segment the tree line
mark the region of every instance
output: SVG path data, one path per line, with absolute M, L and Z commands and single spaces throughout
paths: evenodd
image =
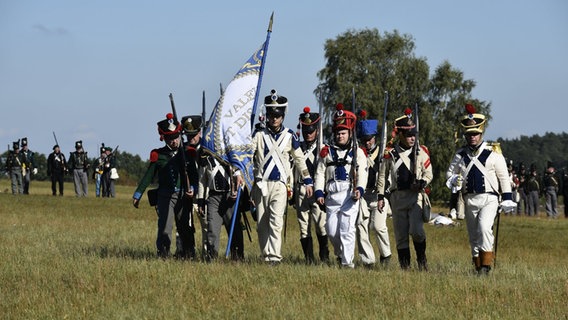
M 449 192 L 445 185 L 445 172 L 457 147 L 463 144 L 462 134 L 459 130 L 459 120 L 465 113 L 464 105 L 471 102 L 476 108 L 478 113 L 485 114 L 491 126 L 491 103 L 477 99 L 471 94 L 477 83 L 472 79 L 466 79 L 462 71 L 451 65 L 449 61 L 444 61 L 431 72 L 426 57 L 417 57 L 414 52 L 415 46 L 413 36 L 406 34 L 401 34 L 397 31 L 380 33 L 377 29 L 348 30 L 334 39 L 327 39 L 324 45 L 326 64 L 317 74 L 319 82 L 313 92 L 322 106 L 322 117 L 324 125 L 331 124 L 331 117 L 338 102 L 358 113 L 363 110 L 368 114 L 367 118 L 383 119 L 384 104 L 388 101 L 386 118 L 390 134 L 394 119 L 402 115 L 405 108 L 418 109 L 420 124 L 419 142 L 429 148 L 434 174 L 430 197 L 435 201 L 448 201 Z M 511 140 L 499 139 L 505 157 L 516 162 L 524 162 L 527 167 L 534 163 L 542 171 L 547 161 L 553 161 L 559 167 L 566 166 L 567 144 L 567 134 L 546 133 L 543 137 L 535 136 L 530 137 L 526 136 Z M 126 152 L 118 152 L 118 168 L 121 172 L 120 183 L 134 184 L 139 180 L 148 163 Z M 45 155 L 38 155 L 37 161 L 42 166 L 46 166 Z M 45 168 L 40 167 L 40 171 L 43 176 L 38 175 L 37 179 L 47 179 Z M 326 131 L 326 136 L 330 135 L 331 131 Z M 386 102 L 387 93 L 389 98 Z

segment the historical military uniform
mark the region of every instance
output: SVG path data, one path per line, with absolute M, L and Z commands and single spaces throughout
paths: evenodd
M 543 183 L 545 198 L 545 208 L 548 218 L 552 218 L 556 219 L 558 217 L 557 204 L 557 194 L 559 190 L 559 179 L 556 177 L 554 168 L 550 160 L 547 164 L 547 169 L 543 178 Z
M 205 215 L 207 219 L 206 233 L 207 249 L 206 261 L 212 260 L 217 258 L 220 248 L 220 241 L 221 227 L 224 225 L 229 236 L 236 202 L 236 187 L 233 183 L 232 174 L 239 175 L 239 172 L 232 173 L 230 167 L 220 162 L 214 156 L 204 152 L 201 157 L 198 199 L 199 205 L 207 211 Z M 243 228 L 241 224 L 241 211 L 237 210 L 235 225 L 231 242 L 231 258 L 235 260 L 244 259 L 244 253 Z
M 294 188 L 294 203 L 297 213 L 300 235 L 300 240 L 304 254 L 307 263 L 314 263 L 313 243 L 311 230 L 313 224 L 319 244 L 319 257 L 322 262 L 327 262 L 329 258 L 328 239 L 325 227 L 326 221 L 326 212 L 316 202 L 314 197 L 306 197 L 306 188 L 301 178 L 300 180 L 301 172 L 295 169 Z M 321 134 L 318 129 L 320 125 L 320 117 L 319 113 L 310 112 L 310 107 L 305 107 L 304 112 L 300 114 L 299 120 L 304 140 L 300 143 L 300 147 L 304 154 L 307 166 L 310 176 L 315 177 L 315 169 L 319 155 L 318 153 L 321 149 L 318 145 L 321 141 L 319 135 Z M 314 141 L 306 141 L 306 136 L 315 133 Z
M 95 191 L 96 197 L 100 197 L 104 192 L 105 191 L 101 189 L 105 186 L 101 184 L 101 179 L 104 169 L 104 164 L 106 156 L 105 148 L 105 144 L 103 143 L 102 142 L 100 149 L 99 157 L 93 161 L 93 178 L 95 181 Z
M 519 168 L 517 174 L 519 181 L 518 189 L 517 190 L 519 194 L 519 199 L 517 209 L 517 214 L 520 215 L 522 214 L 521 208 L 521 204 L 525 215 L 528 215 L 528 198 L 526 188 L 527 183 L 526 176 L 526 171 L 525 167 L 523 163 L 519 163 Z
M 404 269 L 410 268 L 410 252 L 409 235 L 411 235 L 416 253 L 419 270 L 427 270 L 426 247 L 426 236 L 423 223 L 429 219 L 427 212 L 429 200 L 424 188 L 431 182 L 433 176 L 428 149 L 424 146 L 418 145 L 409 145 L 407 141 L 418 134 L 415 124 L 412 119 L 412 112 L 408 107 L 403 115 L 395 120 L 394 130 L 398 135 L 399 142 L 385 152 L 384 163 L 381 167 L 377 181 L 378 200 L 382 202 L 386 194 L 386 182 L 390 180 L 390 195 L 389 202 L 391 207 L 394 231 L 400 267 Z
M 11 182 L 11 190 L 14 195 L 23 194 L 24 190 L 23 188 L 24 184 L 23 179 L 25 168 L 24 169 L 25 160 L 23 155 L 20 151 L 20 144 L 19 139 L 17 142 L 13 142 L 13 149 L 8 154 L 6 162 L 6 169 L 10 176 Z
M 188 199 L 184 187 L 182 169 L 184 165 L 179 146 L 175 146 L 175 140 L 180 138 L 181 126 L 173 117 L 172 113 L 168 113 L 165 120 L 158 122 L 158 131 L 162 140 L 166 140 L 166 146 L 150 151 L 150 163 L 133 196 L 135 207 L 138 207 L 139 202 L 145 190 L 150 184 L 155 176 L 157 176 L 158 186 L 156 190 L 156 203 L 150 203 L 156 206 L 158 218 L 158 228 L 156 244 L 158 256 L 164 258 L 169 257 L 172 238 L 172 230 L 174 221 L 182 243 L 182 249 L 177 255 L 182 258 L 193 258 L 195 254 L 195 245 L 193 239 L 193 230 L 190 226 L 189 208 L 191 203 Z
M 378 205 L 378 196 L 376 190 L 376 186 L 379 164 L 383 157 L 379 155 L 379 146 L 375 142 L 369 149 L 365 148 L 367 157 L 368 179 L 367 184 L 362 202 L 357 226 L 359 255 L 363 263 L 369 266 L 373 265 L 376 261 L 374 250 L 371 241 L 371 229 L 375 233 L 379 249 L 380 258 L 379 261 L 384 265 L 391 257 L 390 241 L 386 222 L 387 216 L 387 209 L 379 210 Z M 357 133 L 358 137 L 362 142 L 367 141 L 375 141 L 378 131 L 378 121 L 375 119 L 360 119 L 357 124 Z M 361 118 L 365 117 L 363 111 L 361 115 Z
M 342 266 L 352 268 L 354 267 L 354 259 L 356 240 L 356 222 L 367 183 L 367 159 L 363 150 L 358 147 L 354 148 L 355 140 L 353 133 L 356 121 L 356 117 L 352 112 L 344 110 L 340 103 L 334 115 L 333 131 L 336 137 L 333 144 L 324 146 L 320 154 L 316 171 L 315 184 L 315 196 L 317 200 L 325 198 L 326 218 L 326 227 L 329 238 L 334 248 L 334 252 Z M 340 132 L 348 131 L 348 140 L 340 144 Z
M 514 212 L 516 208 L 516 202 L 512 201 L 511 184 L 505 159 L 496 145 L 483 141 L 482 136 L 486 119 L 484 115 L 476 113 L 474 107 L 469 104 L 465 106 L 468 113 L 462 118 L 461 124 L 468 143 L 457 151 L 454 160 L 458 164 L 452 164 L 456 169 L 455 173 L 450 179 L 450 185 L 455 185 L 454 180 L 463 179 L 461 190 L 464 199 L 466 219 L 472 258 L 476 270 L 481 273 L 488 273 L 494 258 L 493 251 L 494 238 L 493 229 L 493 223 L 500 207 L 505 212 Z M 480 135 L 477 141 L 471 138 Z M 498 203 L 502 197 L 502 202 Z
M 86 197 L 88 192 L 88 175 L 87 173 L 89 168 L 88 157 L 87 152 L 83 148 L 82 141 L 75 141 L 75 147 L 76 151 L 71 153 L 69 159 L 68 165 L 73 175 L 73 180 L 75 189 L 75 193 L 77 197 Z
M 200 176 L 199 175 L 199 167 L 201 151 L 201 129 L 203 126 L 203 118 L 199 115 L 192 115 L 190 116 L 184 116 L 181 120 L 182 132 L 186 137 L 188 141 L 184 142 L 184 148 L 186 152 L 185 161 L 186 159 L 186 169 L 187 173 L 191 178 L 191 187 L 197 195 Z M 190 206 L 187 206 L 185 214 L 189 215 L 189 223 L 192 230 L 195 230 L 194 220 L 194 216 L 197 216 L 199 220 L 201 228 L 201 255 L 203 259 L 207 251 L 207 240 L 206 236 L 207 232 L 207 220 L 205 214 L 199 214 L 198 205 L 197 201 L 192 201 Z M 176 256 L 183 252 L 182 238 L 176 232 Z M 194 237 L 191 243 L 195 243 Z
M 113 149 L 109 147 L 105 147 L 105 155 L 103 163 L 103 172 L 101 177 L 102 191 L 102 197 L 110 197 L 114 198 L 116 194 L 115 187 L 115 178 L 112 176 L 113 170 L 116 170 L 116 158 L 113 153 Z
M 21 139 L 21 146 L 22 148 L 20 152 L 22 155 L 24 161 L 22 165 L 23 183 L 23 194 L 29 194 L 29 188 L 31 180 L 31 174 L 37 174 L 37 168 L 34 156 L 34 152 L 28 149 L 28 139 L 25 137 Z
M 253 137 L 254 156 L 253 161 L 254 185 L 251 195 L 256 208 L 257 218 L 257 229 L 260 249 L 264 260 L 275 265 L 280 262 L 282 258 L 281 252 L 282 234 L 284 223 L 284 216 L 288 203 L 287 199 L 288 189 L 292 189 L 292 170 L 290 161 L 292 157 L 295 167 L 301 172 L 301 178 L 306 186 L 312 189 L 313 182 L 306 165 L 304 156 L 297 136 L 293 131 L 281 125 L 277 128 L 270 127 L 271 118 L 284 117 L 288 103 L 286 97 L 277 95 L 276 91 L 272 90 L 270 95 L 265 97 L 264 103 L 269 121 L 265 128 L 258 128 Z
M 53 152 L 48 156 L 47 163 L 47 173 L 51 179 L 51 183 L 52 195 L 54 196 L 58 193 L 56 188 L 58 183 L 59 195 L 63 197 L 64 189 L 64 175 L 67 171 L 67 162 L 64 154 L 61 153 L 59 145 L 55 145 L 53 148 Z
M 529 216 L 538 216 L 540 203 L 540 194 L 541 190 L 540 179 L 538 175 L 536 165 L 532 164 L 531 163 L 530 172 L 526 179 L 526 191 L 528 199 L 528 210 Z

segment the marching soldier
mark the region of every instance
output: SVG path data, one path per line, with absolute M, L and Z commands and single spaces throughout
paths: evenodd
M 230 233 L 232 218 L 236 219 L 232 238 L 230 251 L 232 260 L 244 260 L 244 250 L 243 229 L 241 223 L 241 210 L 237 210 L 236 218 L 232 216 L 235 210 L 237 191 L 238 186 L 244 185 L 240 171 L 234 169 L 216 159 L 213 155 L 204 152 L 201 156 L 199 170 L 198 204 L 199 216 L 207 218 L 207 223 L 205 228 L 206 244 L 206 251 L 205 260 L 210 261 L 215 260 L 218 256 L 220 245 L 220 240 L 221 228 L 224 224 L 228 236 Z
M 522 215 L 521 207 L 521 203 L 525 215 L 528 215 L 528 203 L 526 187 L 527 183 L 526 178 L 526 169 L 524 164 L 520 162 L 518 169 L 517 176 L 519 180 L 519 184 L 517 190 L 519 194 L 519 199 L 517 209 L 517 215 Z
M 180 136 L 182 128 L 179 122 L 174 119 L 173 114 L 168 113 L 165 119 L 157 123 L 161 141 L 165 141 L 165 146 L 151 151 L 150 156 L 150 163 L 133 196 L 133 205 L 138 209 L 140 200 L 145 190 L 157 174 L 158 184 L 156 199 L 151 199 L 151 205 L 155 205 L 158 218 L 158 228 L 156 244 L 158 257 L 165 258 L 170 257 L 170 248 L 172 240 L 172 232 L 174 220 L 181 240 L 182 249 L 178 253 L 179 258 L 193 258 L 195 254 L 193 231 L 190 225 L 189 207 L 186 200 L 192 198 L 194 191 L 190 186 L 189 190 L 184 189 L 182 169 L 185 165 L 180 150 L 181 137 Z
M 526 191 L 528 199 L 528 206 L 529 216 L 538 216 L 539 212 L 539 208 L 540 194 L 541 190 L 539 178 L 536 166 L 533 162 L 530 167 L 529 174 L 526 180 Z
M 293 131 L 283 126 L 283 122 L 288 104 L 287 98 L 277 94 L 276 90 L 271 90 L 271 94 L 265 97 L 264 104 L 266 110 L 267 122 L 265 128 L 258 128 L 253 137 L 254 152 L 253 163 L 253 169 L 255 180 L 251 197 L 256 208 L 257 218 L 257 227 L 260 250 L 264 261 L 272 265 L 278 265 L 282 258 L 281 252 L 282 232 L 284 225 L 284 216 L 288 206 L 287 195 L 292 191 L 291 180 L 293 175 L 290 161 L 292 157 L 295 167 L 301 172 L 301 178 L 306 188 L 306 197 L 311 197 L 313 192 L 313 181 L 306 164 L 304 155 L 300 147 L 299 140 Z
M 23 194 L 29 195 L 29 188 L 32 174 L 35 175 L 37 174 L 37 168 L 34 156 L 34 152 L 30 151 L 28 147 L 28 141 L 27 137 L 21 138 L 21 146 L 22 148 L 20 152 L 24 160 L 22 165 L 23 183 Z
M 557 194 L 560 186 L 559 181 L 556 175 L 555 169 L 551 161 L 547 161 L 547 168 L 543 180 L 544 193 L 546 198 L 545 207 L 548 218 L 556 219 L 558 218 L 557 203 Z
M 103 172 L 101 177 L 102 191 L 102 197 L 110 197 L 114 198 L 116 194 L 115 189 L 115 179 L 112 175 L 113 169 L 116 170 L 116 158 L 113 153 L 113 149 L 110 147 L 105 147 L 104 150 Z
M 328 236 L 333 246 L 338 261 L 343 267 L 354 268 L 354 259 L 356 240 L 356 222 L 367 183 L 367 159 L 363 150 L 357 146 L 355 139 L 354 132 L 357 117 L 352 112 L 343 110 L 343 104 L 338 104 L 337 110 L 334 114 L 333 125 L 334 143 L 325 146 L 320 153 L 316 173 L 316 190 L 315 195 L 317 203 L 321 206 L 325 205 L 327 217 L 326 227 Z
M 204 124 L 204 118 L 200 115 L 192 115 L 182 117 L 181 121 L 183 133 L 187 137 L 187 142 L 185 142 L 186 158 L 186 167 L 188 174 L 192 177 L 191 182 L 196 194 L 200 191 L 199 189 L 200 173 L 199 168 L 200 162 L 200 158 L 202 154 L 202 141 L 201 130 Z M 188 208 L 189 222 L 194 233 L 195 231 L 195 226 L 193 216 L 198 216 L 201 228 L 201 254 L 202 258 L 205 258 L 207 253 L 207 217 L 205 211 L 199 211 L 199 207 L 200 201 L 193 201 L 192 205 Z M 176 241 L 177 253 L 181 247 L 180 241 Z M 195 241 L 193 237 L 193 243 L 195 247 Z M 181 239 L 178 235 L 177 240 Z
M 11 184 L 12 194 L 16 195 L 19 194 L 23 194 L 24 190 L 24 182 L 23 182 L 25 167 L 24 168 L 25 160 L 23 155 L 20 151 L 20 140 L 13 142 L 13 150 L 10 151 L 7 157 L 6 164 L 6 169 L 10 176 L 11 180 Z
M 416 144 L 416 137 L 418 133 L 416 125 L 412 119 L 412 111 L 407 107 L 403 116 L 396 119 L 394 125 L 394 131 L 397 135 L 399 141 L 385 153 L 385 163 L 381 167 L 377 181 L 378 207 L 383 209 L 386 192 L 385 184 L 390 180 L 390 195 L 389 202 L 391 206 L 394 231 L 399 262 L 401 269 L 406 270 L 410 268 L 411 258 L 409 236 L 411 234 L 417 258 L 418 267 L 420 271 L 427 271 L 426 244 L 426 236 L 423 224 L 425 219 L 423 215 L 428 202 L 427 196 L 423 189 L 431 182 L 433 176 L 428 149 L 424 146 Z
M 357 134 L 366 152 L 367 157 L 368 179 L 363 199 L 362 199 L 357 228 L 358 232 L 358 245 L 360 257 L 365 265 L 372 266 L 376 261 L 374 250 L 371 243 L 371 230 L 375 232 L 379 250 L 380 256 L 379 260 L 381 264 L 386 265 L 391 257 L 390 243 L 387 224 L 386 225 L 387 213 L 386 206 L 380 211 L 377 206 L 378 198 L 376 190 L 376 185 L 379 163 L 382 158 L 379 154 L 380 149 L 376 142 L 376 138 L 378 134 L 378 121 L 375 119 L 364 119 L 366 113 L 363 111 L 360 115 L 361 119 L 357 122 Z
M 467 114 L 461 120 L 461 125 L 463 129 L 466 145 L 458 150 L 453 160 L 458 163 L 451 164 L 456 168 L 453 175 L 448 180 L 448 185 L 456 185 L 456 181 L 461 178 L 463 179 L 461 190 L 464 199 L 466 220 L 473 263 L 477 272 L 481 274 L 489 274 L 494 257 L 493 252 L 494 236 L 492 227 L 499 208 L 508 213 L 516 211 L 516 203 L 512 200 L 511 185 L 506 162 L 497 145 L 488 143 L 483 140 L 484 127 L 486 120 L 484 115 L 477 113 L 471 104 L 466 105 Z
M 313 264 L 315 260 L 313 249 L 313 243 L 311 230 L 313 224 L 319 245 L 319 255 L 320 261 L 325 262 L 329 261 L 328 236 L 325 228 L 326 220 L 326 213 L 316 202 L 314 198 L 306 196 L 306 187 L 300 178 L 301 172 L 295 169 L 294 204 L 296 209 L 300 232 L 300 240 L 307 264 Z M 321 140 L 317 138 L 320 134 L 319 129 L 321 119 L 319 113 L 310 112 L 310 107 L 305 107 L 299 118 L 303 140 L 300 144 L 301 150 L 303 151 L 310 176 L 315 177 L 315 168 L 317 164 L 318 151 L 321 150 L 318 144 Z
M 59 195 L 63 197 L 64 189 L 64 175 L 67 171 L 67 164 L 66 159 L 63 153 L 61 153 L 59 145 L 55 145 L 53 148 L 53 152 L 48 156 L 47 163 L 47 173 L 51 179 L 51 183 L 52 195 L 56 197 L 57 191 L 56 187 L 58 183 Z
M 94 161 L 93 166 L 93 178 L 95 181 L 95 189 L 96 197 L 100 197 L 105 192 L 104 189 L 104 184 L 101 183 L 102 176 L 104 169 L 104 164 L 106 156 L 105 148 L 105 144 L 103 143 L 102 142 L 100 149 L 99 157 Z
M 81 140 L 75 142 L 75 150 L 77 151 L 71 153 L 68 164 L 70 169 L 73 174 L 73 180 L 75 189 L 75 193 L 77 197 L 86 197 L 88 192 L 88 174 L 87 174 L 89 167 L 87 152 L 83 150 L 83 145 Z

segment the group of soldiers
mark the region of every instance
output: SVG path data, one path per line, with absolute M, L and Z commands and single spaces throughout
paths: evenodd
M 565 217 L 568 218 L 568 211 L 566 207 L 568 176 L 565 169 L 560 176 L 556 171 L 553 162 L 547 160 L 546 168 L 543 176 L 541 179 L 535 164 L 531 164 L 528 173 L 523 163 L 519 164 L 516 171 L 511 160 L 508 165 L 509 174 L 511 178 L 514 197 L 518 204 L 516 214 L 518 215 L 535 216 L 539 215 L 540 198 L 545 197 L 545 211 L 548 218 L 554 219 L 558 219 L 558 195 L 561 188 L 564 195 L 565 209 Z
M 273 90 L 263 99 L 266 116 L 252 133 L 254 182 L 251 190 L 244 189 L 243 171 L 220 160 L 201 146 L 201 130 L 205 119 L 199 116 L 186 116 L 179 121 L 172 113 L 158 123 L 158 132 L 165 145 L 150 152 L 150 165 L 133 194 L 133 205 L 137 208 L 146 189 L 157 175 L 158 187 L 148 191 L 148 199 L 159 215 L 156 245 L 158 257 L 169 258 L 174 222 L 177 230 L 175 257 L 195 260 L 194 215 L 201 221 L 203 259 L 210 262 L 218 256 L 220 234 L 223 224 L 228 233 L 230 245 L 225 254 L 239 261 L 244 258 L 243 230 L 251 230 L 245 212 L 249 210 L 257 224 L 258 243 L 262 259 L 271 266 L 282 262 L 282 244 L 286 231 L 287 208 L 290 203 L 296 209 L 300 232 L 300 240 L 306 263 L 316 262 L 311 228 L 315 229 L 319 250 L 319 261 L 330 262 L 328 239 L 339 265 L 346 268 L 354 268 L 356 247 L 364 265 L 372 266 L 376 261 L 370 234 L 375 233 L 379 248 L 379 262 L 387 264 L 392 256 L 386 221 L 389 210 L 392 216 L 399 265 L 404 271 L 411 268 L 411 242 L 416 254 L 417 268 L 422 271 L 428 270 L 426 254 L 426 236 L 423 224 L 429 220 L 428 186 L 433 177 L 428 147 L 418 144 L 418 127 L 409 108 L 394 121 L 392 140 L 388 143 L 377 143 L 378 122 L 344 109 L 339 103 L 332 117 L 332 143 L 323 144 L 321 134 L 322 116 L 306 107 L 299 116 L 300 137 L 283 124 L 289 100 Z M 492 227 L 499 208 L 507 213 L 515 210 L 505 159 L 494 147 L 483 140 L 485 116 L 475 112 L 474 106 L 468 105 L 460 124 L 467 144 L 458 150 L 449 168 L 447 186 L 463 197 L 473 263 L 478 274 L 488 274 L 492 264 L 494 239 Z M 182 142 L 184 134 L 189 142 Z
M 13 194 L 29 194 L 29 190 L 32 174 L 37 174 L 37 168 L 33 152 L 29 149 L 27 136 L 23 138 L 13 142 L 13 147 L 8 153 L 5 166 L 7 172 L 11 180 L 11 188 Z
M 100 153 L 99 157 L 95 159 L 92 165 L 84 148 L 81 140 L 75 142 L 75 151 L 71 153 L 68 161 L 57 143 L 53 148 L 53 152 L 48 155 L 47 162 L 47 174 L 50 178 L 51 184 L 52 196 L 63 196 L 64 192 L 64 176 L 69 173 L 72 174 L 76 197 L 83 197 L 87 196 L 88 190 L 88 173 L 90 168 L 93 167 L 92 177 L 95 181 L 97 197 L 115 197 L 115 180 L 119 178 L 116 169 L 116 159 L 112 148 L 106 147 L 102 144 L 100 148 Z M 33 152 L 28 148 L 28 138 L 23 138 L 13 143 L 13 148 L 8 153 L 6 164 L 6 169 L 10 177 L 12 192 L 14 195 L 21 194 L 29 194 L 29 187 L 31 179 L 31 175 L 36 175 L 38 170 Z

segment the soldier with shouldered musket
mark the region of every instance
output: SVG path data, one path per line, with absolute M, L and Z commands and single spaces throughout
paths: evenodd
M 311 264 L 315 263 L 313 248 L 312 226 L 313 224 L 319 245 L 319 255 L 320 261 L 326 263 L 329 259 L 328 239 L 326 229 L 326 214 L 313 197 L 306 197 L 306 187 L 302 179 L 300 179 L 301 172 L 295 169 L 294 204 L 297 212 L 300 234 L 300 240 L 306 261 L 306 263 Z M 301 132 L 303 139 L 300 144 L 301 149 L 306 159 L 306 163 L 310 176 L 315 177 L 315 169 L 321 148 L 321 139 L 320 134 L 321 118 L 319 113 L 311 111 L 309 107 L 305 107 L 303 111 L 299 116 L 299 123 Z
M 358 147 L 354 133 L 357 118 L 354 113 L 343 109 L 343 104 L 337 104 L 333 120 L 333 126 L 334 142 L 329 145 L 325 145 L 320 153 L 316 171 L 316 186 L 315 196 L 318 204 L 326 208 L 327 219 L 326 226 L 328 236 L 333 246 L 338 261 L 342 267 L 354 268 L 354 258 L 356 242 L 356 223 L 361 204 L 361 199 L 364 195 L 367 182 L 367 159 L 363 150 Z
M 20 151 L 20 140 L 13 142 L 12 150 L 9 151 L 6 162 L 6 169 L 10 176 L 11 182 L 11 186 L 12 194 L 16 195 L 19 194 L 23 194 L 24 192 L 23 185 L 24 187 L 23 176 L 25 159 Z
M 433 177 L 432 168 L 428 149 L 424 146 L 417 143 L 417 136 L 418 132 L 416 123 L 412 120 L 412 112 L 411 108 L 406 108 L 404 114 L 396 119 L 394 125 L 394 131 L 398 138 L 398 142 L 384 154 L 384 163 L 381 167 L 377 181 L 378 207 L 383 209 L 384 199 L 387 194 L 386 183 L 390 181 L 390 193 L 389 202 L 391 207 L 394 231 L 400 267 L 404 270 L 411 269 L 409 234 L 412 237 L 419 271 L 427 271 L 426 244 L 426 234 L 423 225 L 426 219 L 424 214 L 429 202 L 425 189 Z

